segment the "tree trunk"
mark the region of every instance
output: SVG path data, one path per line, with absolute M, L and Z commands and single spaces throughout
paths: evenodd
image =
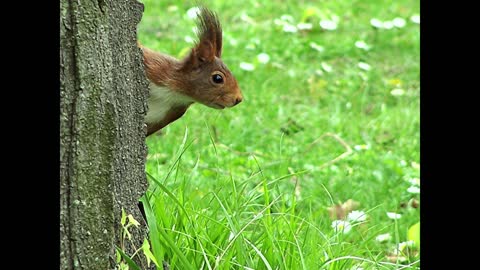
M 131 230 L 134 246 L 139 249 L 146 235 L 146 226 L 138 207 L 138 200 L 145 192 L 147 185 L 145 174 L 145 159 L 146 155 L 144 117 L 147 106 L 148 84 L 143 70 L 142 55 L 136 44 L 136 29 L 143 12 L 143 5 L 135 0 L 100 0 L 96 1 L 76 0 L 60 0 L 60 7 L 60 73 L 61 87 L 60 144 L 60 183 L 60 261 L 61 269 L 115 269 L 115 246 L 119 246 L 121 235 L 120 221 L 122 208 L 141 223 L 140 228 Z M 146 269 L 144 257 L 137 255 L 134 260 L 144 269 Z M 132 255 L 134 250 L 132 246 L 127 246 L 125 252 Z

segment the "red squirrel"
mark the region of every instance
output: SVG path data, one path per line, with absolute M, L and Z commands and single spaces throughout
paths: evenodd
M 149 87 L 150 95 L 148 99 L 148 109 L 145 119 L 147 127 L 147 137 L 183 116 L 191 104 L 197 102 L 216 109 L 222 109 L 235 106 L 242 101 L 242 93 L 234 76 L 221 59 L 222 47 L 222 29 L 216 14 L 203 6 L 198 14 L 197 29 L 198 41 L 185 58 L 178 60 L 171 56 L 153 51 L 139 44 L 144 56 L 144 64 L 146 75 L 150 83 Z

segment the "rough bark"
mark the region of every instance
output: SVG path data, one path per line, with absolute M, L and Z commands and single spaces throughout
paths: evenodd
M 140 247 L 146 234 L 146 227 L 137 205 L 147 186 L 144 167 L 146 154 L 144 120 L 148 90 L 148 84 L 143 70 L 142 55 L 136 44 L 136 29 L 143 11 L 143 5 L 134 0 L 100 0 L 96 1 L 76 0 L 60 0 L 60 78 L 61 82 L 60 149 L 60 210 L 60 261 L 61 269 L 113 269 L 115 265 L 115 245 L 119 245 L 121 236 L 119 223 L 122 208 L 142 224 L 132 232 L 135 247 Z M 137 256 L 135 260 L 145 269 L 144 258 Z M 127 246 L 126 254 L 133 254 L 133 247 Z

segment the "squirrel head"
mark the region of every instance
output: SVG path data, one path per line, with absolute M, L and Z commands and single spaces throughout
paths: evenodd
M 220 23 L 215 13 L 202 6 L 198 15 L 197 28 L 198 41 L 187 56 L 181 61 L 180 68 L 181 73 L 185 75 L 183 83 L 189 91 L 189 96 L 196 101 L 212 108 L 221 109 L 234 106 L 241 102 L 243 98 L 239 87 L 235 78 L 231 72 L 221 59 L 222 47 L 222 31 Z

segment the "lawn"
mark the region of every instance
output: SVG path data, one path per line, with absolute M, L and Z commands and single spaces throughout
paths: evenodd
M 419 168 L 420 152 L 419 129 L 420 64 L 419 1 L 396 0 L 388 1 L 204 1 L 205 5 L 218 13 L 224 30 L 222 59 L 237 78 L 244 96 L 243 103 L 229 109 L 217 110 L 195 103 L 183 117 L 147 139 L 148 153 L 146 168 L 150 183 L 147 212 L 150 232 L 150 245 L 157 262 L 165 261 L 174 269 L 420 269 L 419 242 L 408 236 L 408 229 L 420 220 Z M 192 29 L 196 22 L 186 15 L 194 2 L 143 0 L 145 11 L 138 29 L 138 39 L 147 47 L 179 58 L 186 54 L 196 37 Z

